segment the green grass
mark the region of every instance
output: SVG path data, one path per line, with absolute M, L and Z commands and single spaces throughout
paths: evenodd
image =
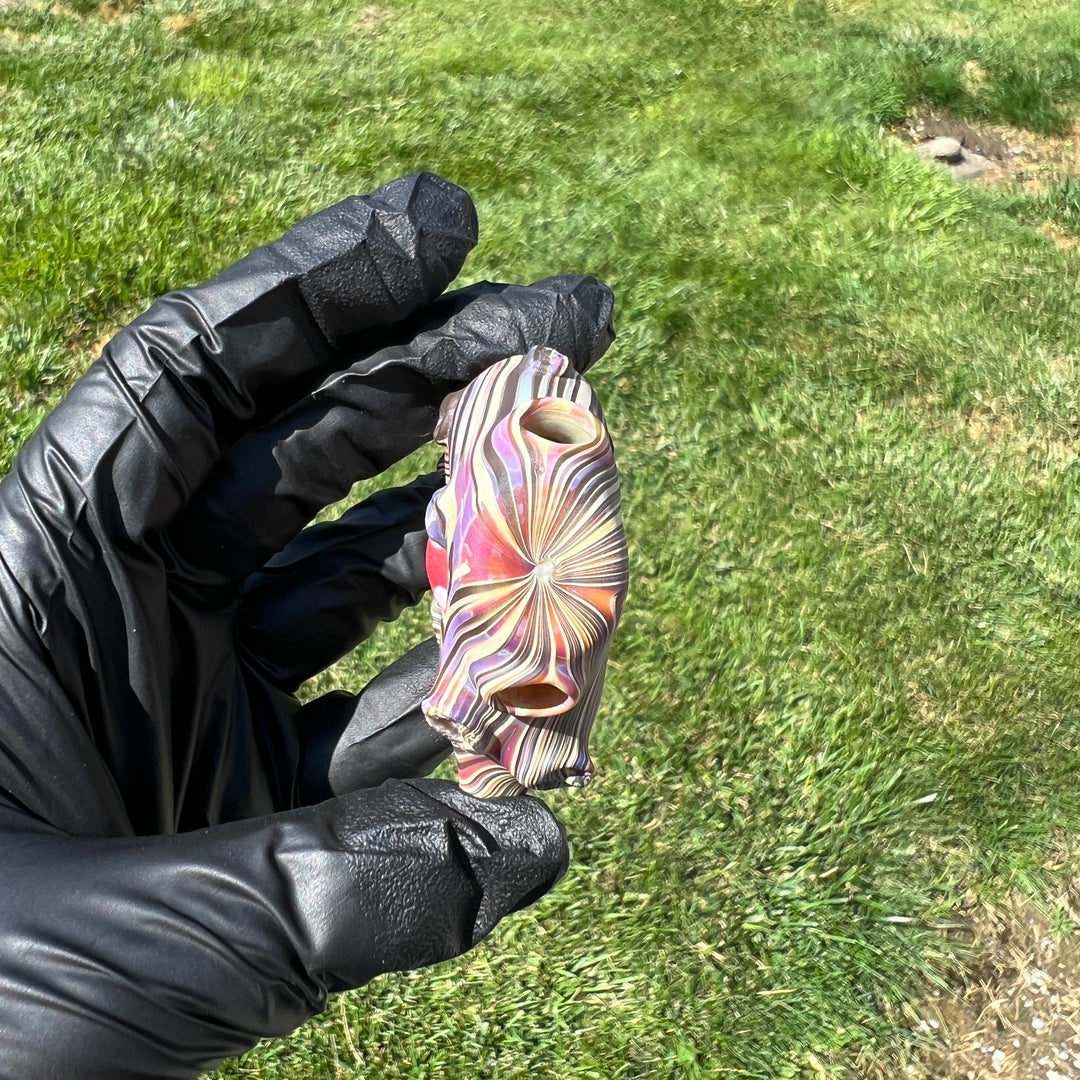
M 882 138 L 879 128 L 920 103 L 1052 134 L 1067 131 L 1080 99 L 1080 20 L 1069 0 L 836 0 L 576 0 L 475 6 L 462 0 L 283 2 L 153 0 L 117 19 L 42 4 L 0 9 L 0 364 L 0 465 L 91 357 L 93 344 L 167 289 L 202 279 L 319 206 L 422 167 L 467 186 L 478 202 L 483 237 L 463 276 L 526 280 L 561 271 L 595 272 L 617 290 L 619 341 L 594 374 L 618 447 L 634 578 L 593 748 L 601 773 L 588 793 L 551 796 L 572 838 L 574 866 L 558 890 L 459 963 L 382 980 L 340 999 L 296 1036 L 221 1067 L 215 1077 L 769 1077 L 898 1074 L 913 1045 L 911 1006 L 951 960 L 943 935 L 958 896 L 1021 893 L 1049 906 L 1078 866 L 1080 730 L 1080 486 L 1073 447 L 1080 429 L 1080 255 L 1050 242 L 1040 223 L 1080 236 L 1075 182 L 1027 202 L 1013 192 L 961 188 Z M 407 617 L 332 674 L 353 686 L 427 630 L 423 611 Z

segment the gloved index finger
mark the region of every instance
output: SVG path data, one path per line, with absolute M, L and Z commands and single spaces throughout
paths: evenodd
M 26 447 L 15 465 L 20 484 L 33 503 L 64 506 L 88 497 L 104 527 L 135 541 L 169 521 L 200 485 L 223 452 L 257 417 L 275 391 L 331 367 L 338 349 L 365 332 L 394 323 L 429 303 L 455 277 L 477 237 L 476 213 L 468 193 L 430 173 L 399 178 L 368 196 L 350 198 L 301 222 L 285 236 L 248 256 L 203 286 L 167 295 L 116 337 Z
M 431 438 L 441 400 L 492 363 L 539 343 L 558 349 L 584 368 L 604 352 L 613 339 L 613 297 L 607 286 L 591 277 L 565 274 L 525 286 L 478 283 L 448 294 L 432 306 L 446 317 L 409 340 L 361 357 L 346 370 L 331 375 L 270 422 L 237 442 L 163 538 L 176 573 L 204 585 L 228 585 L 242 580 L 286 546 L 319 511 L 345 496 L 355 482 L 378 474 Z

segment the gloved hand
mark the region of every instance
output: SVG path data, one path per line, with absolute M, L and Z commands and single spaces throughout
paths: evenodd
M 440 400 L 491 362 L 535 344 L 552 345 L 585 369 L 611 341 L 611 293 L 591 278 L 553 278 L 528 287 L 482 284 L 439 297 L 476 241 L 475 210 L 464 191 L 423 173 L 322 211 L 202 286 L 168 295 L 120 334 L 24 448 L 0 489 L 0 1077 L 5 1079 L 190 1077 L 268 1036 L 287 1033 L 324 1006 L 327 993 L 455 956 L 478 942 L 506 914 L 536 899 L 558 879 L 568 859 L 562 830 L 541 802 L 528 798 L 476 801 L 448 783 L 417 780 L 447 749 L 422 721 L 417 704 L 432 678 L 434 649 L 421 645 L 356 696 L 336 692 L 301 708 L 293 694 L 299 685 L 424 593 L 424 507 L 439 478 L 427 477 L 354 508 L 336 522 L 301 530 L 319 510 L 430 438 Z

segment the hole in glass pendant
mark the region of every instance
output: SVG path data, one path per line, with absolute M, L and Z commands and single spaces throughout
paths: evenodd
M 593 441 L 597 436 L 598 421 L 587 410 L 571 403 L 553 399 L 539 401 L 532 405 L 521 418 L 520 425 L 524 431 L 538 438 L 560 445 L 580 445 Z
M 570 700 L 570 696 L 559 687 L 548 683 L 539 682 L 510 687 L 494 694 L 495 703 L 507 713 L 522 715 L 552 715 L 564 710 Z

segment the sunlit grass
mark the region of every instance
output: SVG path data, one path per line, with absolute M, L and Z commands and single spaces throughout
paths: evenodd
M 575 863 L 557 891 L 461 962 L 383 980 L 340 999 L 290 1041 L 268 1045 L 218 1071 L 220 1078 L 822 1076 L 850 1066 L 895 1076 L 912 1040 L 906 1008 L 944 965 L 942 927 L 961 893 L 1047 895 L 1076 864 L 1080 517 L 1073 445 L 1079 425 L 1077 255 L 1038 231 L 1044 220 L 1076 233 L 1076 195 L 1067 186 L 1028 206 L 1015 193 L 961 188 L 882 138 L 878 126 L 925 102 L 1044 131 L 1064 130 L 1080 96 L 1076 17 L 1065 0 L 1021 8 L 990 0 L 957 4 L 648 0 L 537 4 L 165 2 L 113 18 L 43 4 L 0 9 L 0 227 L 0 377 L 3 462 L 90 358 L 97 342 L 165 289 L 199 280 L 316 208 L 405 172 L 428 167 L 471 189 L 483 233 L 463 277 L 526 280 L 561 271 L 595 272 L 617 289 L 619 340 L 593 376 L 617 442 L 634 579 L 593 749 L 601 774 L 588 793 L 551 795 L 570 833 Z M 428 629 L 419 610 L 339 667 L 331 679 L 355 686 Z

